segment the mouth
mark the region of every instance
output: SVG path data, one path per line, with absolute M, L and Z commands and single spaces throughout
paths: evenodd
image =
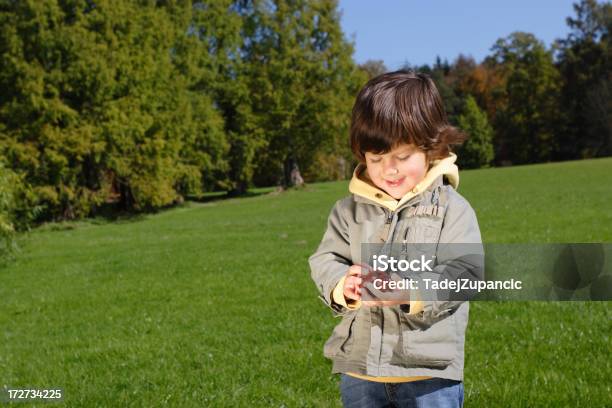
M 385 180 L 385 184 L 389 187 L 397 187 L 403 183 L 405 179 L 405 177 L 402 178 L 397 180 L 392 181 L 388 180 Z

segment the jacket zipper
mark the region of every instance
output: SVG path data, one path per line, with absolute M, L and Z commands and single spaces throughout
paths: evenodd
M 386 242 L 389 238 L 391 232 L 390 230 L 394 214 L 394 211 L 390 211 L 390 209 L 388 215 L 386 208 L 382 210 L 385 211 L 386 215 L 386 219 L 384 225 L 384 229 L 380 236 L 380 238 L 382 242 Z
M 386 222 L 384 223 L 389 224 L 393 223 L 392 222 L 393 217 L 394 213 L 394 211 L 390 211 L 387 216 Z

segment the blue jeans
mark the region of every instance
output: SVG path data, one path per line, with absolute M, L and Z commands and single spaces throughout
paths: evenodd
M 343 405 L 347 408 L 372 407 L 411 407 L 425 408 L 432 407 L 441 408 L 462 407 L 464 394 L 463 383 L 460 381 L 438 378 L 402 383 L 383 383 L 363 380 L 342 373 L 340 387 Z

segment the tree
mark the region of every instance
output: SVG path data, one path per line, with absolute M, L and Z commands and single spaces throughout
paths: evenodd
M 359 65 L 359 69 L 360 69 L 366 73 L 368 80 L 387 72 L 388 70 L 384 63 L 384 61 L 380 60 L 369 60 Z
M 324 0 L 221 0 L 136 2 L 128 0 L 20 2 L 0 0 L 0 153 L 31 195 L 29 201 L 41 220 L 78 218 L 94 214 L 106 206 L 127 211 L 151 210 L 181 202 L 185 197 L 223 188 L 233 194 L 243 193 L 254 183 L 291 185 L 301 181 L 301 170 L 308 180 L 346 175 L 351 156 L 346 137 L 354 95 L 367 77 L 352 61 L 352 44 L 346 41 L 340 28 L 337 2 Z M 321 166 L 321 160 L 338 165 Z
M 10 170 L 5 168 L 3 163 L 0 160 L 0 266 L 11 255 L 15 248 L 15 244 L 14 235 L 15 233 L 13 208 L 15 207 L 15 189 L 16 175 Z
M 249 36 L 259 23 L 253 19 L 255 3 L 251 1 L 233 0 L 199 1 L 193 3 L 191 21 L 189 30 L 191 43 L 185 54 L 185 65 L 191 66 L 193 82 L 191 88 L 199 94 L 211 95 L 212 102 L 222 117 L 222 127 L 227 143 L 227 148 L 223 150 L 223 157 L 227 158 L 222 167 L 216 167 L 209 183 L 211 187 L 227 190 L 230 195 L 237 195 L 245 193 L 252 181 L 254 171 L 257 151 L 265 148 L 265 139 L 262 130 L 252 109 L 252 94 L 248 84 L 249 67 L 246 48 L 251 40 Z M 194 60 L 194 55 L 199 55 L 198 59 Z
M 505 79 L 503 76 L 502 68 L 495 64 L 491 64 L 486 60 L 478 65 L 473 58 L 459 55 L 453 63 L 449 74 L 450 82 L 458 96 L 463 99 L 470 95 L 474 97 L 478 105 L 484 109 L 490 123 L 495 119 L 498 106 L 506 104 L 502 99 L 505 87 Z
M 474 98 L 470 94 L 465 101 L 465 107 L 462 114 L 458 117 L 458 125 L 460 129 L 469 135 L 468 139 L 463 144 L 458 151 L 458 159 L 459 165 L 463 168 L 473 168 L 488 167 L 491 163 L 494 157 L 493 142 L 493 130 L 488 121 L 486 115 L 478 106 Z
M 9 259 L 13 253 L 17 249 L 16 232 L 27 230 L 40 209 L 33 204 L 35 198 L 31 190 L 23 181 L 23 177 L 15 173 L 4 164 L 4 158 L 0 156 L 0 265 L 5 261 Z
M 495 121 L 496 137 L 496 160 L 517 163 L 528 163 L 545 161 L 553 159 L 554 153 L 557 148 L 555 136 L 558 130 L 557 124 L 560 116 L 558 105 L 560 86 L 560 75 L 553 63 L 551 52 L 545 49 L 544 45 L 530 33 L 516 32 L 505 38 L 499 39 L 492 48 L 493 54 L 488 62 L 501 68 L 506 79 L 503 100 L 507 103 L 497 109 Z
M 557 40 L 555 47 L 557 51 L 558 67 L 564 80 L 561 92 L 561 103 L 563 111 L 562 128 L 557 158 L 566 160 L 571 159 L 607 155 L 612 154 L 612 112 L 609 100 L 609 95 L 612 67 L 612 48 L 610 42 L 610 28 L 612 24 L 612 5 L 608 3 L 599 4 L 594 0 L 583 0 L 573 5 L 577 16 L 566 18 L 567 23 L 571 30 L 566 39 Z
M 248 77 L 253 111 L 266 139 L 265 149 L 260 150 L 254 176 L 257 182 L 264 184 L 281 184 L 288 187 L 293 185 L 302 168 L 311 168 L 317 153 L 324 149 L 337 152 L 345 143 L 350 117 L 350 109 L 354 96 L 364 77 L 352 61 L 352 45 L 346 42 L 340 27 L 336 1 L 277 0 L 271 3 L 255 2 L 244 54 L 248 62 Z M 348 148 L 342 148 L 341 153 L 347 152 Z
M 184 195 L 211 188 L 220 178 L 215 169 L 223 169 L 226 144 L 222 120 L 205 88 L 200 86 L 203 76 L 195 74 L 188 62 L 206 60 L 208 50 L 192 46 L 192 9 L 190 4 L 163 3 L 138 5 L 130 1 L 98 2 L 94 4 L 88 1 L 52 2 L 3 2 L 0 14 L 0 82 L 3 92 L 0 96 L 0 147 L 9 164 L 33 189 L 41 219 L 70 219 L 92 214 L 102 205 L 113 203 L 126 210 L 154 209 L 180 201 Z
M 457 121 L 463 102 L 460 96 L 455 89 L 452 82 L 453 79 L 450 75 L 451 72 L 447 60 L 443 64 L 438 57 L 433 69 L 428 71 L 428 67 L 423 67 L 419 70 L 429 74 L 436 85 L 442 99 L 450 123 L 457 126 Z

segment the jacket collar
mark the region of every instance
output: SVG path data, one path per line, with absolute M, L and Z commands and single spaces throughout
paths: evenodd
M 423 180 L 399 200 L 395 199 L 379 188 L 368 182 L 369 179 L 365 170 L 366 166 L 361 162 L 355 169 L 349 187 L 349 191 L 354 194 L 356 200 L 361 197 L 378 204 L 392 211 L 396 211 L 404 204 L 424 191 L 442 184 L 442 176 L 446 176 L 450 184 L 456 189 L 459 183 L 458 168 L 455 163 L 457 156 L 452 152 L 448 157 L 433 162 L 431 167 L 426 174 Z

